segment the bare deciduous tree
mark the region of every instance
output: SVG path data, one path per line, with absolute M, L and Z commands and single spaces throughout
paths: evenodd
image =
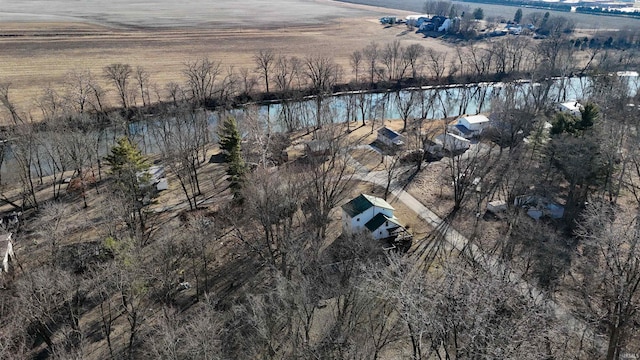
M 260 50 L 257 54 L 255 54 L 253 59 L 256 64 L 256 69 L 261 76 L 264 81 L 266 92 L 269 93 L 270 91 L 270 83 L 271 73 L 274 66 L 274 61 L 276 60 L 276 56 L 274 52 L 269 49 L 264 50 Z
M 601 324 L 606 333 L 606 360 L 619 359 L 628 345 L 638 340 L 637 332 L 633 330 L 638 319 L 637 309 L 640 305 L 640 238 L 637 215 L 625 213 L 603 203 L 596 203 L 589 206 L 578 227 L 577 233 L 583 244 L 582 252 L 578 260 L 578 274 L 574 278 L 576 289 L 579 293 L 590 319 Z
M 129 105 L 130 92 L 129 85 L 129 81 L 132 75 L 133 70 L 129 64 L 115 63 L 107 66 L 103 69 L 105 78 L 112 82 L 118 94 L 121 104 L 124 109 L 128 109 Z
M 186 84 L 192 100 L 196 103 L 201 106 L 205 105 L 207 101 L 213 96 L 215 88 L 215 84 L 217 77 L 221 74 L 220 62 L 211 61 L 211 60 L 205 57 L 185 64 L 183 72 L 186 78 Z

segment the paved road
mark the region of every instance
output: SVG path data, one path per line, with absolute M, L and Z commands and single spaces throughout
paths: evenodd
M 596 335 L 588 324 L 577 318 L 564 306 L 547 297 L 545 293 L 522 278 L 521 274 L 496 257 L 487 254 L 467 238 L 450 226 L 436 214 L 425 206 L 413 196 L 402 189 L 397 182 L 392 182 L 391 189 L 391 194 L 413 211 L 422 219 L 439 232 L 448 246 L 472 258 L 487 271 L 494 275 L 508 280 L 522 296 L 527 296 L 548 306 L 553 310 L 556 317 L 560 322 L 580 336 L 584 335 L 586 339 L 595 339 L 602 350 L 607 349 L 604 339 Z M 354 178 L 381 186 L 386 188 L 387 176 L 384 171 L 369 172 L 362 166 L 356 166 L 356 172 Z M 424 256 L 418 250 L 419 261 Z M 429 244 L 419 244 L 420 248 Z M 351 160 L 357 163 L 356 159 Z

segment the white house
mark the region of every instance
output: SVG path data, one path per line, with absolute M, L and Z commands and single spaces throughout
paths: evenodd
M 461 136 L 468 139 L 477 136 L 481 134 L 483 130 L 489 126 L 490 122 L 489 118 L 483 115 L 474 115 L 472 116 L 465 116 L 458 119 L 457 123 L 450 127 L 451 130 Z
M 404 145 L 404 137 L 400 134 L 394 130 L 390 129 L 385 126 L 379 129 L 377 133 L 377 140 L 389 147 L 392 148 L 396 147 L 400 147 Z
M 455 152 L 469 149 L 471 145 L 470 140 L 458 135 L 450 133 L 445 133 L 439 135 L 435 137 L 435 142 L 441 145 L 443 149 L 444 149 L 450 152 Z
M 9 272 L 10 268 L 10 262 L 15 256 L 11 239 L 13 233 L 8 233 L 0 235 L 0 255 L 2 258 L 2 267 L 0 271 Z
M 558 103 L 556 106 L 556 110 L 558 111 L 567 113 L 576 116 L 581 116 L 581 109 L 583 109 L 583 106 L 577 101 L 573 100 L 566 102 L 562 103 Z
M 369 231 L 374 239 L 379 240 L 397 236 L 400 229 L 402 233 L 406 233 L 406 229 L 393 214 L 394 208 L 383 199 L 373 196 L 362 194 L 342 206 L 342 220 L 343 232 L 348 234 L 363 231 Z

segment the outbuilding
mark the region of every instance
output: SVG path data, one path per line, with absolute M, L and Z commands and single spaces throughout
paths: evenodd
M 581 116 L 581 111 L 583 107 L 578 101 L 574 100 L 566 102 L 556 104 L 556 110 L 573 115 L 574 116 Z
M 459 135 L 467 139 L 472 138 L 481 134 L 484 129 L 488 127 L 490 123 L 490 119 L 483 115 L 475 115 L 471 116 L 465 116 L 458 119 L 456 124 L 449 128 L 454 131 Z
M 444 133 L 436 136 L 435 141 L 441 145 L 443 149 L 452 152 L 456 152 L 466 150 L 471 146 L 470 140 L 458 135 L 450 133 Z
M 383 144 L 390 148 L 398 148 L 404 146 L 404 137 L 399 133 L 393 130 L 386 127 L 383 127 L 378 130 L 377 136 L 377 140 Z

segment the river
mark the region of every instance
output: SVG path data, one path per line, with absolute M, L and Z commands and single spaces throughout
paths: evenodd
M 534 83 L 527 81 L 517 81 L 509 83 L 481 83 L 458 85 L 434 86 L 406 89 L 400 91 L 339 93 L 324 98 L 319 102 L 317 98 L 312 97 L 295 101 L 287 101 L 264 105 L 248 105 L 237 109 L 208 112 L 208 127 L 211 139 L 215 139 L 218 121 L 221 117 L 230 116 L 236 117 L 241 131 L 247 133 L 249 127 L 257 122 L 262 126 L 276 132 L 316 126 L 320 114 L 320 124 L 343 123 L 347 121 L 359 122 L 372 119 L 379 122 L 385 119 L 399 119 L 403 116 L 417 118 L 438 119 L 455 117 L 465 114 L 490 113 L 493 100 L 508 97 L 513 97 L 524 106 L 533 106 L 537 103 L 544 104 L 568 101 L 576 99 L 588 99 L 593 81 L 590 77 L 572 77 L 570 78 L 555 78 L 543 83 Z M 148 129 L 154 124 L 154 119 L 129 124 L 129 131 L 145 154 L 158 153 L 158 147 Z M 9 147 L 0 171 L 3 182 L 12 181 L 17 173 L 16 162 Z M 639 87 L 639 78 L 636 72 L 617 73 L 627 85 L 630 96 L 635 96 Z M 106 155 L 114 140 L 123 133 L 112 129 L 104 132 L 102 145 L 99 150 L 101 154 Z M 39 168 L 46 174 L 51 174 L 51 170 L 47 164 L 41 164 Z M 31 171 L 36 172 L 36 164 Z M 322 108 L 318 112 L 318 103 Z

